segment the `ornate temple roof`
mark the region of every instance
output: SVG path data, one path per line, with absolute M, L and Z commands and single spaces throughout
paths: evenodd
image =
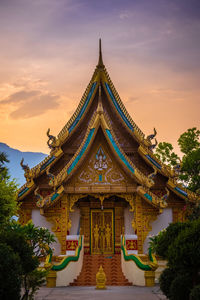
M 160 209 L 164 208 L 167 204 L 166 200 L 169 195 L 169 190 L 175 195 L 184 200 L 188 199 L 195 201 L 197 196 L 193 193 L 180 186 L 176 181 L 176 172 L 158 160 L 153 153 L 154 146 L 151 141 L 155 138 L 156 133 L 146 137 L 129 115 L 115 88 L 103 63 L 101 45 L 101 39 L 99 42 L 99 60 L 92 77 L 86 89 L 76 110 L 70 119 L 59 133 L 57 137 L 50 135 L 50 128 L 47 132 L 48 140 L 48 144 L 51 150 L 49 156 L 45 158 L 42 162 L 31 169 L 27 165 L 21 164 L 25 172 L 26 184 L 21 187 L 18 194 L 18 199 L 25 201 L 27 197 L 35 190 L 35 196 L 38 200 L 36 205 L 41 208 L 51 206 L 55 201 L 59 199 L 64 192 L 64 184 L 74 174 L 86 157 L 98 132 L 100 127 L 113 155 L 126 173 L 137 185 L 136 192 L 152 205 Z M 159 175 L 164 183 L 159 192 L 155 193 L 155 185 L 154 178 Z M 123 143 L 121 142 L 116 127 L 120 132 L 122 128 L 127 136 Z M 132 160 L 126 145 L 131 141 L 132 145 L 133 158 Z M 46 196 L 42 196 L 39 190 L 44 189 L 49 190 Z M 145 166 L 142 170 L 140 164 Z M 124 134 L 121 135 L 123 140 Z M 44 182 L 43 186 L 40 182 Z M 69 147 L 72 150 L 68 151 Z M 118 122 L 117 126 L 114 125 Z

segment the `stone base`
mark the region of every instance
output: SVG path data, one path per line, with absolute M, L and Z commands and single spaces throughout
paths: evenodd
M 46 285 L 49 289 L 50 288 L 56 287 L 56 278 L 57 276 L 56 271 L 54 271 L 50 270 L 47 276 L 46 281 Z
M 154 286 L 155 284 L 155 271 L 145 271 L 145 286 L 150 287 Z

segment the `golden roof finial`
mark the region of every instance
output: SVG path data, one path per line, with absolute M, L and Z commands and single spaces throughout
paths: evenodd
M 99 84 L 99 91 L 98 100 L 97 113 L 102 114 L 103 112 L 102 100 L 101 95 L 101 84 Z
M 104 66 L 102 56 L 101 42 L 101 37 L 99 40 L 99 58 L 98 65 L 99 67 L 103 67 Z

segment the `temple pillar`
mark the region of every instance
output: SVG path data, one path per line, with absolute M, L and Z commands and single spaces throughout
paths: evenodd
M 124 225 L 124 207 L 115 207 L 115 253 L 121 253 L 121 235 L 123 231 Z
M 80 208 L 81 217 L 80 218 L 80 226 L 81 230 L 84 235 L 84 252 L 85 254 L 89 254 L 90 252 L 90 207 L 82 206 Z
M 184 222 L 185 220 L 185 211 L 183 210 L 183 206 L 182 208 L 180 207 L 173 207 L 172 209 L 173 219 L 173 223 L 180 222 Z
M 21 225 L 25 225 L 27 222 L 31 220 L 32 216 L 32 209 L 29 209 L 21 207 L 19 211 L 19 218 L 18 220 Z
M 66 237 L 68 229 L 69 219 L 69 206 L 68 195 L 66 194 L 65 193 L 61 200 L 61 239 L 60 237 L 61 243 L 61 254 L 66 254 Z
M 142 204 L 142 200 L 141 198 L 137 193 L 136 196 L 135 203 L 136 201 L 135 214 L 136 225 L 138 240 L 138 253 L 141 254 L 143 253 L 143 219 Z
M 44 212 L 44 216 L 46 217 L 47 221 L 52 223 L 53 225 L 51 229 L 53 233 L 54 233 L 60 244 L 61 252 L 62 256 L 66 254 L 66 237 L 68 228 L 69 216 L 69 204 L 68 195 L 64 194 L 60 200 L 57 204 L 57 205 L 48 210 L 49 211 Z

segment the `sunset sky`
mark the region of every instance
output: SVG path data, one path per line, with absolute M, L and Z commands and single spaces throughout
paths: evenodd
M 158 141 L 170 141 L 178 150 L 176 142 L 181 133 L 192 127 L 200 127 L 200 0 L 194 0 L 85 0 L 0 0 L 0 117 L 1 121 L 0 132 L 0 141 L 20 150 L 48 152 L 46 131 L 50 126 L 52 135 L 57 135 L 75 110 L 91 77 L 98 60 L 98 38 L 102 38 L 103 57 L 104 63 L 115 86 L 122 100 L 133 119 L 142 131 L 147 135 L 153 132 L 154 125 L 158 132 Z

